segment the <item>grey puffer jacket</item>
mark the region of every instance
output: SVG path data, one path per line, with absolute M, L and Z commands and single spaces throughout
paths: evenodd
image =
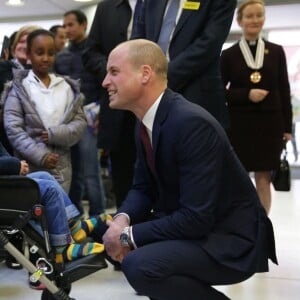
M 27 76 L 29 70 L 15 70 L 13 81 L 6 86 L 2 96 L 4 103 L 4 124 L 7 135 L 17 157 L 28 162 L 30 168 L 30 172 L 41 170 L 47 171 L 53 175 L 67 192 L 69 191 L 72 172 L 70 154 L 70 147 L 78 142 L 81 138 L 83 133 L 86 128 L 86 120 L 82 108 L 83 96 L 80 92 L 78 82 L 69 78 L 64 77 L 74 92 L 74 99 L 67 109 L 63 120 L 60 125 L 49 128 L 45 128 L 35 107 L 22 84 L 22 80 Z M 55 153 L 59 154 L 59 159 L 55 169 L 45 169 L 44 165 L 44 161 L 48 153 Z M 44 143 L 41 137 L 41 132 L 48 130 L 49 141 L 47 145 Z

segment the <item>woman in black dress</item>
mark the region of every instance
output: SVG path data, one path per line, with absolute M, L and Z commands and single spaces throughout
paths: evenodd
M 239 4 L 237 15 L 237 21 L 243 31 L 243 35 L 240 41 L 228 49 L 224 50 L 221 57 L 221 67 L 224 85 L 225 86 L 231 124 L 228 134 L 231 142 L 238 156 L 248 172 L 254 172 L 257 191 L 263 206 L 269 212 L 271 204 L 271 171 L 278 166 L 283 143 L 291 139 L 292 119 L 290 92 L 285 55 L 282 46 L 263 40 L 260 35 L 265 21 L 265 9 L 264 2 L 260 0 L 247 0 Z

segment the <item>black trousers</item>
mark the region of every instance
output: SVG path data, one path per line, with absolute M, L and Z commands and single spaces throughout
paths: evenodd
M 212 287 L 214 285 L 221 285 L 234 284 L 245 280 L 254 274 L 246 273 L 234 270 L 218 263 L 213 259 L 203 250 L 198 242 L 192 241 L 182 241 L 174 240 L 168 241 L 158 242 L 141 247 L 129 253 L 122 262 L 122 270 L 130 284 L 139 294 L 147 296 L 151 299 L 156 300 L 180 300 L 184 299 L 195 300 L 224 300 L 229 298 Z

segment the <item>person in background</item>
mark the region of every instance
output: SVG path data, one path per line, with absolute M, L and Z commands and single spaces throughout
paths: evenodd
M 16 31 L 12 33 L 9 38 L 9 44 L 7 48 L 5 49 L 4 50 L 4 54 L 3 52 L 4 56 L 0 58 L 2 59 L 0 61 L 3 60 L 4 60 L 4 61 L 13 59 L 12 45 L 16 36 L 17 32 L 18 31 Z
M 104 150 L 103 152 L 108 156 L 111 163 L 111 171 L 113 190 L 115 195 L 117 208 L 121 205 L 131 187 L 132 183 L 136 153 L 134 142 L 134 136 L 135 116 L 129 111 L 112 110 L 109 106 L 108 94 L 105 89 L 101 89 L 101 108 L 99 117 L 98 148 Z M 133 0 L 103 0 L 98 5 L 82 58 L 85 67 L 96 75 L 100 82 L 105 78 L 107 58 L 112 49 L 121 42 L 125 41 L 131 37 L 134 18 L 139 12 L 141 1 Z
M 229 32 L 231 25 L 237 0 L 226 0 L 214 1 L 206 0 L 202 1 L 168 0 L 144 0 L 141 16 L 138 20 L 136 32 L 132 38 L 145 38 L 158 43 L 166 54 L 169 61 L 168 76 L 168 87 L 181 94 L 190 101 L 200 105 L 213 115 L 226 129 L 229 126 L 227 109 L 222 81 L 220 71 L 220 53 L 224 42 Z
M 4 105 L 4 125 L 9 141 L 12 146 L 17 157 L 28 162 L 31 171 L 49 171 L 58 181 L 67 193 L 69 189 L 71 178 L 71 170 L 70 147 L 79 141 L 86 127 L 86 122 L 82 108 L 82 99 L 77 82 L 67 78 L 59 77 L 53 74 L 49 74 L 55 59 L 55 54 L 54 37 L 48 30 L 35 30 L 28 35 L 27 42 L 27 57 L 31 62 L 32 70 L 25 70 L 21 69 L 15 71 L 13 81 L 6 88 L 3 93 Z
M 54 34 L 55 48 L 57 53 L 63 49 L 64 49 L 67 41 L 66 31 L 63 25 L 54 25 L 48 30 Z
M 261 34 L 265 20 L 265 9 L 264 2 L 260 0 L 248 0 L 240 3 L 237 12 L 237 21 L 243 32 L 241 40 L 228 49 L 224 50 L 221 57 L 221 69 L 224 85 L 226 89 L 226 97 L 228 104 L 231 126 L 228 132 L 229 138 L 240 160 L 248 172 L 254 172 L 255 182 L 259 197 L 266 212 L 270 213 L 271 203 L 271 171 L 277 168 L 284 143 L 291 139 L 292 123 L 291 99 L 285 54 L 282 46 L 267 41 L 262 38 Z
M 13 69 L 25 69 L 30 68 L 30 64 L 27 57 L 26 48 L 27 47 L 26 42 L 28 34 L 41 27 L 33 25 L 27 25 L 20 28 L 16 34 L 11 46 L 11 50 L 13 58 L 10 60 L 0 62 L 0 93 L 2 93 L 4 88 L 4 84 L 9 81 L 13 80 Z
M 13 69 L 29 69 L 32 67 L 28 61 L 26 51 L 26 41 L 28 34 L 40 27 L 33 25 L 27 25 L 20 28 L 15 34 L 10 37 L 11 45 L 11 52 L 12 58 L 1 62 L 0 63 L 0 110 L 3 110 L 3 102 L 1 97 L 5 84 L 13 79 Z M 2 114 L 0 114 L 0 136 L 3 144 L 9 153 L 13 155 L 13 149 L 7 137 L 4 127 Z
M 103 240 L 107 253 L 111 258 L 120 262 L 125 276 L 137 293 L 156 300 L 208 299 L 213 300 L 230 299 L 211 286 L 237 283 L 247 279 L 255 273 L 268 271 L 268 258 L 277 263 L 272 225 L 260 203 L 257 193 L 248 175 L 235 154 L 222 127 L 207 111 L 167 88 L 167 73 L 168 63 L 160 47 L 149 40 L 132 40 L 120 44 L 109 55 L 107 67 L 108 72 L 102 84 L 108 90 L 111 109 L 131 110 L 139 120 L 136 132 L 137 158 L 133 186 L 113 220 L 107 222 L 109 227 L 103 236 Z
M 88 126 L 79 142 L 71 149 L 72 165 L 72 181 L 69 196 L 80 212 L 84 213 L 82 201 L 85 194 L 89 202 L 89 215 L 92 216 L 103 212 L 105 208 L 105 196 L 103 188 L 98 150 L 97 145 L 97 115 L 99 111 L 99 107 L 100 87 L 99 80 L 96 76 L 85 69 L 83 65 L 81 56 L 86 44 L 86 36 L 87 20 L 86 15 L 81 11 L 75 10 L 64 13 L 64 26 L 69 42 L 69 46 L 57 55 L 54 66 L 54 71 L 59 74 L 68 76 L 81 82 L 80 89 L 84 96 L 84 109 L 88 123 Z

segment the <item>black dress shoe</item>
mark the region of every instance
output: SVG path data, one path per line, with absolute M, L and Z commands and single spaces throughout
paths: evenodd
M 120 264 L 119 262 L 114 260 L 109 256 L 105 253 L 105 257 L 113 266 L 115 271 L 120 271 L 122 270 L 121 266 L 121 262 Z
M 122 271 L 121 264 L 119 263 L 114 263 L 114 270 L 117 271 Z

